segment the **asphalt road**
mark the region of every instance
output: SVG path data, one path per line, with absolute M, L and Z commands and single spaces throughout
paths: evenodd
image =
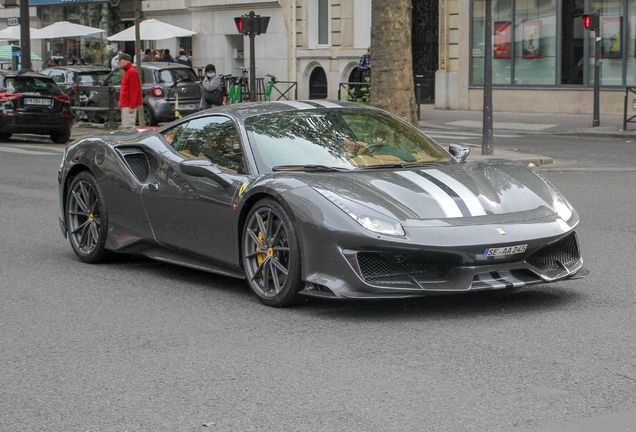
M 62 146 L 32 145 L 14 141 L 0 145 L 0 359 L 0 431 L 573 431 L 634 431 L 636 427 L 636 270 L 633 262 L 636 227 L 632 209 L 636 198 L 634 157 L 619 171 L 605 157 L 594 158 L 597 165 L 572 171 L 544 170 L 543 174 L 567 195 L 583 220 L 578 231 L 590 276 L 584 280 L 528 288 L 516 293 L 495 292 L 400 301 L 354 302 L 313 302 L 294 309 L 273 309 L 260 304 L 241 281 L 134 257 L 104 266 L 79 263 L 59 229 L 56 177 Z M 620 149 L 622 144 L 597 139 L 584 144 L 609 151 Z M 563 137 L 552 137 L 553 156 L 565 161 L 558 152 L 569 145 Z M 510 138 L 512 145 L 523 145 L 522 138 Z

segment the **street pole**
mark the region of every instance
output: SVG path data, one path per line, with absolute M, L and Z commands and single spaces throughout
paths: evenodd
M 593 127 L 600 127 L 600 75 L 601 57 L 600 59 L 601 43 L 600 30 L 598 27 L 595 31 L 595 55 L 594 78 L 594 90 L 593 113 Z M 596 10 L 596 14 L 600 17 L 600 11 Z
M 29 0 L 20 0 L 20 22 L 21 28 L 20 32 L 21 40 L 21 70 L 29 70 L 32 68 L 31 59 L 30 29 L 29 4 Z
M 141 45 L 140 34 L 141 10 L 141 0 L 134 0 L 135 16 L 135 54 L 136 62 L 135 66 L 137 70 L 139 77 L 140 81 L 140 85 L 143 85 L 143 71 L 141 65 L 141 60 L 140 49 Z M 138 123 L 141 128 L 145 126 L 144 110 L 143 105 L 138 109 Z
M 494 148 L 493 137 L 493 124 L 492 101 L 492 11 L 492 0 L 486 0 L 485 5 L 486 10 L 485 15 L 485 41 L 484 64 L 484 83 L 483 106 L 483 119 L 482 142 L 482 155 L 493 155 Z
M 255 15 L 254 11 L 249 11 L 249 18 L 251 26 L 251 31 L 249 32 L 250 46 L 250 79 L 249 84 L 250 88 L 249 95 L 250 102 L 256 102 L 255 96 L 256 94 L 255 90 L 256 85 L 255 72 L 255 34 L 254 29 L 256 24 L 255 19 Z

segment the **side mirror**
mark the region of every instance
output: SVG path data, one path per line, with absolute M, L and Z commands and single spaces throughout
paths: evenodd
M 225 176 L 222 170 L 217 167 L 206 157 L 199 157 L 197 158 L 188 159 L 183 161 L 179 164 L 181 172 L 186 175 L 198 177 L 205 177 L 214 181 L 223 187 L 226 188 L 232 185 L 232 181 Z
M 451 143 L 449 146 L 449 152 L 457 162 L 465 163 L 468 156 L 470 152 L 469 148 L 456 144 Z

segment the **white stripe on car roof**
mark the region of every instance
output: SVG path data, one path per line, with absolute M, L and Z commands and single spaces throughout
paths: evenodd
M 304 110 L 309 109 L 315 109 L 315 107 L 309 104 L 303 102 L 293 101 L 277 101 L 280 103 L 286 104 L 295 108 L 298 109 Z

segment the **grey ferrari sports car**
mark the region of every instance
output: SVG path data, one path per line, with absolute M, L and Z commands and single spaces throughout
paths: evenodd
M 67 147 L 58 175 L 61 210 L 60 226 L 80 260 L 95 264 L 115 254 L 140 254 L 161 261 L 244 279 L 261 302 L 273 306 L 290 306 L 304 296 L 339 299 L 399 298 L 519 287 L 585 276 L 576 229 L 580 219 L 570 204 L 546 179 L 532 169 L 504 160 L 467 163 L 468 150 L 455 144 L 447 151 L 416 128 L 385 111 L 353 103 L 311 100 L 229 105 L 197 113 L 156 129 L 114 131 L 77 140 Z

